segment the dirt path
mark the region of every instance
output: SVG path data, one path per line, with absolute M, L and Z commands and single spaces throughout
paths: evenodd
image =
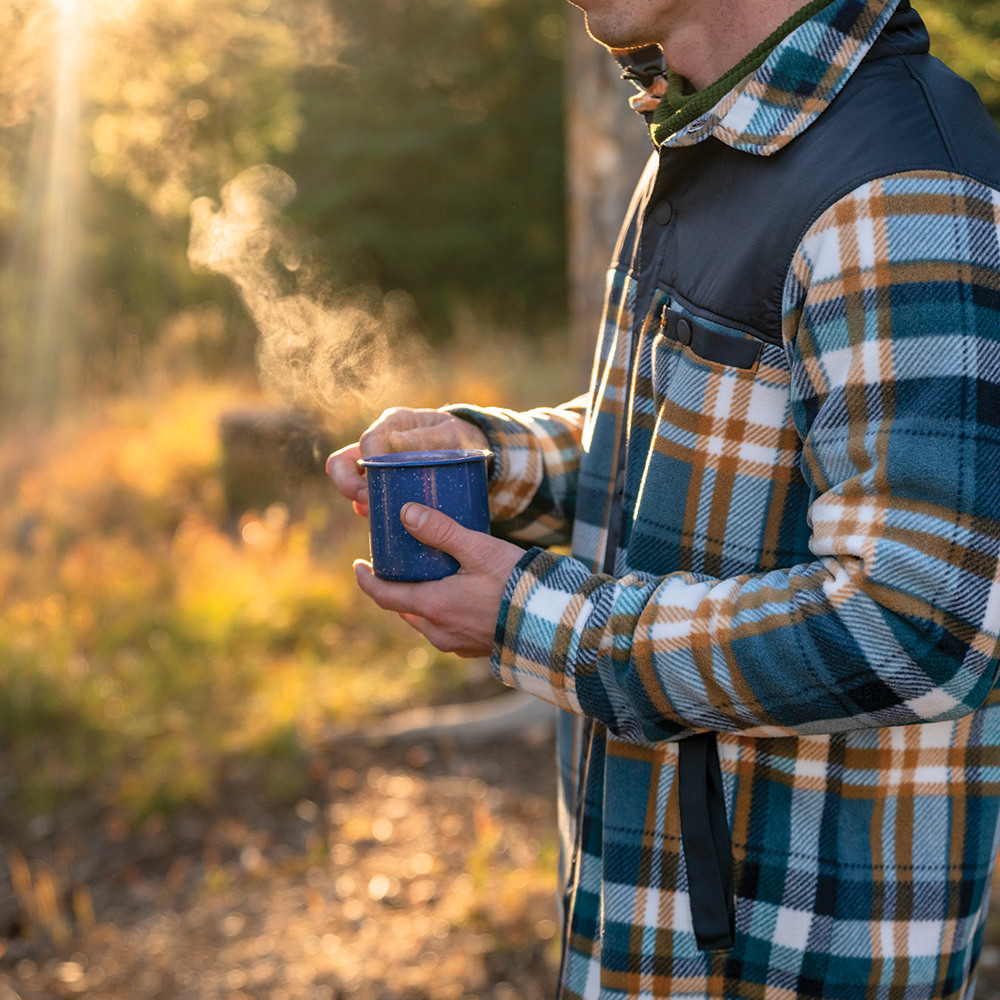
M 425 998 L 429 1000 L 542 1000 L 553 995 L 556 958 L 554 771 L 552 738 L 536 731 L 527 736 L 464 747 L 443 739 L 377 749 L 358 743 L 338 745 L 310 762 L 307 795 L 277 810 L 247 785 L 233 784 L 215 811 L 151 820 L 134 835 L 106 816 L 97 827 L 66 824 L 18 845 L 10 855 L 15 876 L 24 857 L 17 893 L 8 878 L 0 882 L 0 1000 L 48 998 L 286 1000 Z
M 475 1000 L 546 1000 L 554 995 L 556 954 L 554 765 L 552 738 L 536 728 L 522 736 L 462 747 L 442 737 L 376 748 L 344 741 L 310 760 L 307 795 L 276 809 L 249 783 L 233 782 L 217 810 L 149 821 L 133 835 L 111 816 L 96 824 L 74 821 L 71 809 L 50 830 L 36 827 L 23 844 L 4 840 L 16 874 L 19 856 L 26 860 L 18 893 L 0 865 L 0 1000 L 89 997 L 105 1000 Z M 1000 895 L 995 888 L 975 1000 L 1000 1000 Z

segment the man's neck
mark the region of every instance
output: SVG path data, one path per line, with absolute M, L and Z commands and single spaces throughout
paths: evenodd
M 706 88 L 738 63 L 804 4 L 803 0 L 703 0 L 691 5 L 689 18 L 679 22 L 661 42 L 667 64 L 674 72 L 687 79 L 699 90 Z

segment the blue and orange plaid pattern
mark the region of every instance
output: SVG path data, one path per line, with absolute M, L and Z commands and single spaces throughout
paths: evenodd
M 566 998 L 884 998 L 888 1000 L 971 997 L 998 840 L 1000 801 L 1000 692 L 996 691 L 1000 624 L 1000 193 L 966 176 L 924 170 L 875 179 L 842 197 L 813 224 L 797 248 L 784 288 L 782 345 L 764 345 L 755 367 L 740 369 L 706 361 L 657 332 L 666 294 L 657 293 L 631 357 L 636 282 L 625 269 L 613 271 L 588 403 L 528 413 L 453 408 L 485 429 L 500 460 L 493 488 L 495 530 L 538 546 L 573 538 L 573 558 L 531 548 L 508 581 L 492 661 L 500 679 L 563 708 L 560 775 L 567 802 L 575 797 L 582 717 L 598 722 L 579 827 L 567 807 L 563 841 L 582 844 L 563 981 Z M 896 3 L 837 0 L 792 35 L 708 117 L 718 139 L 766 156 L 791 141 L 832 98 L 880 32 Z M 693 932 L 677 802 L 677 739 L 701 729 L 716 731 L 735 856 L 737 939 L 730 952 L 699 952 Z M 629 421 L 628 521 L 613 576 L 602 575 L 622 422 Z M 667 142 L 704 141 L 683 131 Z M 625 385 L 635 371 L 628 413 Z

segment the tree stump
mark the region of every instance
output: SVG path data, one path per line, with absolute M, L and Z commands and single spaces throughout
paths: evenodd
M 227 508 L 234 522 L 248 509 L 262 511 L 278 501 L 293 509 L 305 481 L 325 474 L 325 461 L 333 447 L 332 442 L 321 428 L 305 414 L 294 410 L 247 408 L 222 414 L 218 423 L 223 454 L 222 475 Z

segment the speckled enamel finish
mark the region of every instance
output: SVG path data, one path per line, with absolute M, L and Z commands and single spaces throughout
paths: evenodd
M 442 511 L 467 528 L 488 533 L 487 463 L 492 453 L 484 450 L 442 450 L 421 452 L 406 452 L 369 457 L 359 463 L 366 469 L 369 497 L 369 530 L 372 564 L 375 574 L 383 579 L 397 581 L 423 581 L 439 579 L 457 572 L 460 564 L 448 554 L 417 541 L 405 528 L 400 519 L 401 508 L 408 502 L 415 501 Z

